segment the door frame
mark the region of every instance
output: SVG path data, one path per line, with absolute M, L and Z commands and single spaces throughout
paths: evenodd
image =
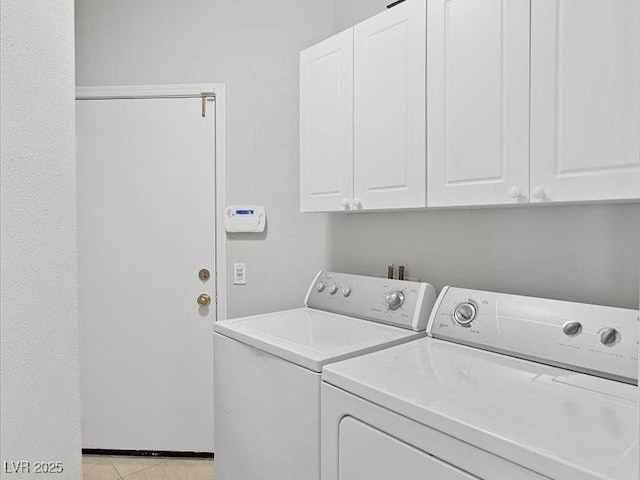
M 215 116 L 215 148 L 214 157 L 215 193 L 215 236 L 216 240 L 215 253 L 216 280 L 215 285 L 216 307 L 216 321 L 225 320 L 227 316 L 227 252 L 226 233 L 224 225 L 224 211 L 226 206 L 227 166 L 227 160 L 226 147 L 227 143 L 226 130 L 227 123 L 226 102 L 226 84 L 222 83 L 204 84 L 148 85 L 106 86 L 84 86 L 76 88 L 76 100 L 142 99 L 149 98 L 205 98 L 207 109 L 211 104 L 211 111 Z

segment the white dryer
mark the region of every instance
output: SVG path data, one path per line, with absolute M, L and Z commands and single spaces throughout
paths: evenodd
M 327 366 L 323 372 L 322 399 L 322 480 L 385 480 L 392 478 L 407 480 L 549 480 L 634 480 L 638 478 L 638 311 L 446 287 L 441 293 L 431 315 L 427 337 L 385 350 Z
M 320 400 L 321 370 L 326 364 L 390 347 L 425 336 L 425 328 L 436 297 L 434 288 L 430 284 L 351 275 L 321 271 L 310 285 L 304 308 L 219 322 L 214 325 L 214 405 L 216 480 L 318 480 L 320 476 Z

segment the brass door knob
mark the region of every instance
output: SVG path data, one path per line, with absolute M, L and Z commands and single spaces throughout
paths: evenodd
M 197 301 L 198 305 L 203 306 L 209 305 L 212 301 L 211 296 L 205 293 L 198 295 Z

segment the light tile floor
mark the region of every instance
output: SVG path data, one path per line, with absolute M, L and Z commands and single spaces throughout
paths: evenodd
M 214 480 L 214 463 L 212 459 L 198 459 L 154 457 L 107 456 L 96 455 L 83 455 L 83 480 L 208 480 Z

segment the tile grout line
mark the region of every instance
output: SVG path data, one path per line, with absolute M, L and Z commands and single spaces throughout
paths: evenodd
M 110 465 L 116 473 L 116 476 L 117 474 L 119 480 L 122 480 L 123 477 L 121 476 L 119 471 L 117 469 L 113 463 L 110 464 Z
M 126 478 L 144 471 L 150 468 L 152 468 L 167 462 L 167 459 L 163 459 L 158 462 L 143 468 L 135 471 L 123 476 L 119 471 L 114 463 L 112 465 L 118 474 L 121 480 L 123 480 Z
M 158 462 L 126 474 L 121 473 L 118 467 L 120 457 L 109 457 L 105 463 L 99 462 L 94 466 L 98 467 L 101 465 L 108 468 L 112 468 L 116 476 L 109 474 L 108 480 L 141 480 L 140 477 L 146 477 L 145 471 L 152 468 L 157 467 L 163 468 L 172 463 L 181 464 L 184 470 L 188 471 L 192 466 L 195 467 L 195 464 L 213 463 L 213 459 L 203 459 L 165 458 L 154 458 Z M 93 475 L 85 477 L 88 480 L 99 480 Z M 124 469 L 127 463 L 120 462 L 120 468 Z M 205 480 L 213 480 L 213 477 L 207 474 Z M 98 477 L 103 478 L 105 473 L 103 470 L 103 474 Z M 83 470 L 85 467 L 85 463 L 83 459 Z M 141 474 L 139 478 L 135 476 Z

